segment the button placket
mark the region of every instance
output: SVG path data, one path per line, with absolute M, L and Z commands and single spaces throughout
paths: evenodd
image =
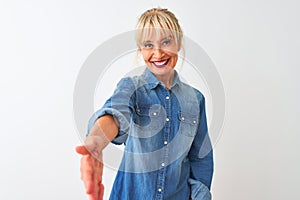
M 164 134 L 162 142 L 165 147 L 163 148 L 164 150 L 161 156 L 160 164 L 159 165 L 161 166 L 159 170 L 160 171 L 159 180 L 157 186 L 157 199 L 163 199 L 164 187 L 163 186 L 165 181 L 166 167 L 167 158 L 168 152 L 168 148 L 167 143 L 168 145 L 168 140 L 170 132 L 170 128 L 171 124 L 170 125 L 171 117 L 171 102 L 170 93 L 167 91 L 165 94 L 164 99 L 165 97 L 165 104 L 164 108 L 166 109 L 165 122 Z

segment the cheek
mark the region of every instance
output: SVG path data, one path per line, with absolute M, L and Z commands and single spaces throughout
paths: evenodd
M 177 59 L 178 55 L 178 52 L 174 51 L 164 51 L 164 52 L 168 57 L 175 58 Z
M 173 68 L 175 67 L 178 59 L 178 55 L 177 54 L 173 54 L 171 57 L 169 64 L 170 67 Z
M 174 57 L 175 62 L 177 62 L 178 58 L 178 57 L 177 53 Z
M 144 60 L 144 61 L 148 61 L 149 60 L 151 56 L 149 52 L 145 51 L 141 51 L 141 54 Z
M 173 54 L 175 55 L 172 55 L 172 62 L 174 63 L 175 61 L 175 65 L 178 59 L 178 55 L 177 54 Z

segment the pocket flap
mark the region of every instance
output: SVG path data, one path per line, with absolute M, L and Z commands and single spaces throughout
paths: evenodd
M 178 114 L 179 121 L 191 124 L 192 125 L 196 125 L 198 124 L 198 120 L 197 115 L 195 115 L 188 113 L 180 111 Z

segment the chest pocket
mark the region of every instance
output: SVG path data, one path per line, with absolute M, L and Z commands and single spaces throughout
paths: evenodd
M 132 117 L 132 121 L 131 125 L 132 129 L 131 135 L 137 137 L 145 138 L 150 137 L 160 132 L 164 126 L 165 119 L 166 115 L 165 109 L 160 105 L 159 104 L 155 104 L 153 105 L 144 105 L 140 107 L 136 107 Z
M 180 111 L 179 113 L 178 111 L 179 125 L 179 132 L 184 135 L 191 137 L 194 137 L 196 134 L 197 129 L 198 125 L 198 115 L 189 113 L 187 112 Z

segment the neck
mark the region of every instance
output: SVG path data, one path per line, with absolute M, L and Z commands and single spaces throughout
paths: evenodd
M 174 69 L 170 74 L 162 76 L 157 76 L 157 77 L 164 85 L 167 89 L 170 89 L 174 81 Z

